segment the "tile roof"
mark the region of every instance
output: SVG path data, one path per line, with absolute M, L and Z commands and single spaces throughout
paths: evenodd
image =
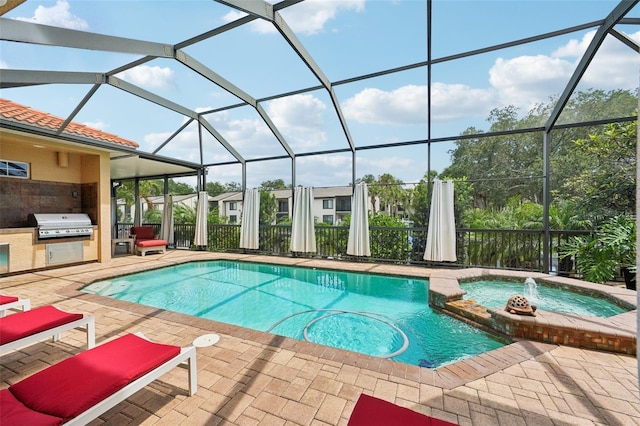
M 23 123 L 49 130 L 56 130 L 63 124 L 64 120 L 44 112 L 39 111 L 16 103 L 9 100 L 0 98 L 0 118 Z M 103 131 L 91 128 L 79 123 L 72 122 L 65 128 L 64 133 L 70 134 L 99 141 L 132 148 L 139 148 L 137 143 Z

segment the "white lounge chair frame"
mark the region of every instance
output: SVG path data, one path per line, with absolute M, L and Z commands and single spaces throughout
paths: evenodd
M 30 300 L 28 299 L 19 299 L 19 300 L 3 304 L 0 305 L 0 317 L 4 317 L 7 310 L 16 309 L 20 309 L 23 311 L 27 311 L 31 309 Z
M 25 337 L 5 344 L 0 346 L 0 355 L 28 345 L 34 344 L 51 337 L 53 342 L 60 340 L 60 334 L 63 332 L 78 328 L 79 329 L 83 328 L 87 336 L 87 345 L 88 349 L 95 347 L 95 318 L 89 314 L 84 314 L 83 318 Z
M 168 372 L 177 367 L 183 367 L 188 368 L 189 396 L 193 396 L 197 391 L 197 372 L 196 349 L 193 345 L 188 347 L 183 347 L 178 355 L 162 364 L 141 377 L 132 382 L 79 415 L 64 424 L 66 426 L 85 425 L 98 417 L 105 412 L 114 407 Z M 141 333 L 134 333 L 138 336 L 149 340 Z

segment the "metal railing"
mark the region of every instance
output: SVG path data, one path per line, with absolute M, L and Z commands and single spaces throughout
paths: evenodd
M 484 267 L 543 272 L 544 268 L 544 230 L 516 230 L 460 228 L 456 230 L 457 261 L 440 263 L 423 261 L 427 235 L 427 228 L 405 227 L 370 227 L 371 256 L 366 258 L 349 256 L 346 252 L 349 228 L 344 226 L 316 226 L 317 253 L 308 256 L 369 262 L 408 264 L 421 264 L 429 266 L 466 267 Z M 175 224 L 174 229 L 174 240 L 168 245 L 180 249 L 204 249 L 210 251 L 233 252 L 245 252 L 239 247 L 240 225 L 230 225 L 208 224 L 207 248 L 194 247 L 195 224 Z M 259 249 L 255 252 L 268 255 L 290 256 L 291 225 L 261 225 L 259 233 Z M 589 234 L 589 231 L 550 231 L 549 264 L 551 272 L 563 275 L 572 273 L 574 263 L 572 258 L 559 258 L 559 248 L 572 236 Z M 131 223 L 120 223 L 116 225 L 117 235 L 121 236 L 128 235 Z M 148 224 L 154 227 L 157 234 L 160 230 L 160 224 Z

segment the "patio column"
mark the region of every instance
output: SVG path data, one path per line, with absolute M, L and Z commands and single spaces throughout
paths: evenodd
M 551 138 L 550 131 L 545 131 L 543 138 L 543 221 L 543 257 L 542 268 L 544 273 L 550 273 L 550 240 L 549 217 L 550 211 L 550 190 L 549 186 L 550 180 L 550 170 L 549 147 Z

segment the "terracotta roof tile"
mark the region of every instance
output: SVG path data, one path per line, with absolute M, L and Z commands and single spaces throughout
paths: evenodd
M 63 124 L 64 120 L 44 112 L 39 111 L 16 103 L 9 100 L 0 98 L 0 117 L 18 122 L 25 122 L 43 128 L 56 130 Z M 128 147 L 139 148 L 137 143 L 106 132 L 88 127 L 78 123 L 72 122 L 66 127 L 65 132 L 100 141 Z

